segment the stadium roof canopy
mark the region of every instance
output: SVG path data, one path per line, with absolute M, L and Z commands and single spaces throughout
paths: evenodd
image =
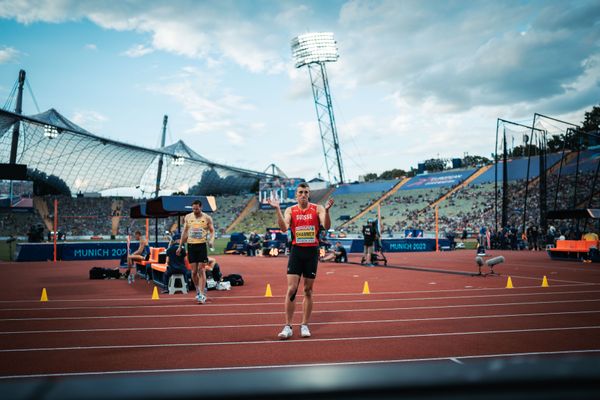
M 259 179 L 273 175 L 215 163 L 196 153 L 181 141 L 160 149 L 149 149 L 100 137 L 93 134 L 73 123 L 53 109 L 31 116 L 24 116 L 0 109 L 0 163 L 8 163 L 10 159 L 14 124 L 20 121 L 20 129 L 16 162 L 20 164 L 26 164 L 30 170 L 37 170 L 44 173 L 48 176 L 53 175 L 63 180 L 73 193 L 99 192 L 123 189 L 138 188 L 147 194 L 155 191 L 159 159 L 163 158 L 160 189 L 161 195 L 176 192 L 188 193 L 193 187 L 193 194 L 208 195 L 251 191 Z

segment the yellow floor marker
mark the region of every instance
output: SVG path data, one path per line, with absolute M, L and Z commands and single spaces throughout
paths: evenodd
M 510 276 L 509 276 L 507 281 L 506 288 L 514 288 L 512 281 Z
M 159 297 L 157 288 L 155 285 L 152 296 L 152 300 L 159 300 Z
M 365 281 L 364 284 L 363 290 L 362 294 L 370 294 L 369 286 L 367 281 Z
M 264 297 L 272 297 L 272 293 L 270 285 L 271 284 L 267 284 L 266 291 Z
M 43 288 L 40 300 L 42 302 L 47 302 L 48 300 L 48 298 L 46 288 Z
M 549 287 L 548 281 L 546 276 L 544 276 L 543 279 L 541 286 L 542 287 Z

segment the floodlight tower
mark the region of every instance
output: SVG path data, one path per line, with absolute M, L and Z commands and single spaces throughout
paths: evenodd
M 333 109 L 325 65 L 326 62 L 335 62 L 339 57 L 336 42 L 332 32 L 308 33 L 292 38 L 291 47 L 296 69 L 307 65 L 308 68 L 319 126 L 327 171 L 330 182 L 344 183 L 344 173 Z M 335 170 L 337 164 L 337 175 Z

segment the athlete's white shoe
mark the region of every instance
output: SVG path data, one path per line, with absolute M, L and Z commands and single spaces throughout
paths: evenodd
M 301 330 L 300 328 L 301 333 L 301 337 L 302 337 L 306 338 L 311 336 L 310 330 L 309 329 L 307 325 L 301 325 Z
M 279 338 L 284 340 L 290 338 L 293 334 L 293 332 L 291 326 L 287 325 L 283 328 L 283 329 L 278 335 Z
M 197 302 L 200 304 L 205 304 L 206 300 L 206 296 L 203 294 L 198 294 L 196 297 Z

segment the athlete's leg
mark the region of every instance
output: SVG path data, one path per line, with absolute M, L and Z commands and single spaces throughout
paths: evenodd
M 196 288 L 196 292 L 199 294 L 201 293 L 200 288 L 201 288 L 199 280 L 199 263 L 191 263 L 192 271 L 192 279 Z
M 313 306 L 313 302 L 312 295 L 313 289 L 314 279 L 304 277 L 304 289 L 303 310 L 303 314 L 302 325 L 307 325 L 310 318 Z
M 206 268 L 207 264 L 203 263 L 201 263 L 199 268 L 198 270 L 199 280 L 199 284 L 201 289 L 200 294 L 204 294 L 206 290 Z
M 286 324 L 291 326 L 294 312 L 295 310 L 295 299 L 300 279 L 300 275 L 288 274 L 287 277 L 288 288 L 287 289 L 287 294 L 285 300 Z

